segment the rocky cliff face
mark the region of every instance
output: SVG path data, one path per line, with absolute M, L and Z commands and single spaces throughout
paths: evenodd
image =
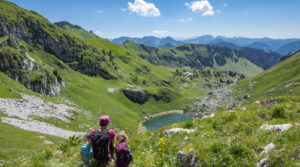
M 51 68 L 44 68 L 40 61 L 36 61 L 29 56 L 37 51 L 43 51 L 53 55 L 67 64 L 73 69 L 87 75 L 94 76 L 100 76 L 106 79 L 117 79 L 112 74 L 104 69 L 117 69 L 116 64 L 112 58 L 112 55 L 108 51 L 102 50 L 89 46 L 82 41 L 72 36 L 59 27 L 49 22 L 49 21 L 33 11 L 28 11 L 20 8 L 14 4 L 9 2 L 0 0 L 0 70 L 12 78 L 20 82 L 28 88 L 36 92 L 52 96 L 58 95 L 62 87 L 64 87 L 64 81 L 57 71 Z
M 151 93 L 146 90 L 139 88 L 134 89 L 129 88 L 123 89 L 120 91 L 130 100 L 135 103 L 142 104 L 146 103 L 150 98 L 154 98 L 157 101 L 161 101 L 166 103 L 170 103 L 173 99 L 171 98 L 176 95 L 174 95 L 175 93 L 168 89 L 161 89 L 157 92 L 155 93 Z M 173 95 L 171 95 L 172 93 Z
M 34 58 L 31 58 L 28 52 L 24 52 L 24 50 L 18 49 L 13 48 L 8 46 L 0 47 L 0 71 L 4 72 L 13 79 L 22 83 L 26 87 L 36 92 L 51 96 L 59 95 L 62 87 L 64 87 L 64 82 L 60 76 L 57 71 L 50 72 L 50 71 L 45 69 L 35 62 Z
M 2 12 L 6 12 L 4 7 L 4 10 L 0 10 L 0 37 L 7 35 L 8 36 L 13 36 L 19 41 L 24 41 L 28 44 L 34 47 L 37 46 L 41 46 L 48 52 L 54 55 L 65 63 L 69 64 L 71 68 L 84 74 L 92 76 L 100 76 L 106 79 L 115 79 L 115 77 L 105 70 L 103 66 L 115 66 L 115 63 L 109 60 L 108 56 L 105 52 L 87 45 L 83 42 L 72 36 L 71 36 L 63 30 L 50 22 L 36 13 L 32 11 L 28 11 L 19 9 L 21 11 L 12 12 L 8 15 L 3 14 Z M 4 1 L 4 3 L 10 3 L 5 1 Z M 12 15 L 12 18 L 9 17 Z M 18 7 L 14 5 L 16 8 Z

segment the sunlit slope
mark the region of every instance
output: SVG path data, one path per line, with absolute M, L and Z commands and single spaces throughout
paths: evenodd
M 262 99 L 268 97 L 272 97 L 284 95 L 296 96 L 300 96 L 300 53 L 298 53 L 283 61 L 266 71 L 252 78 L 240 81 L 234 88 L 237 94 L 244 95 L 242 94 L 247 94 L 251 95 L 250 100 L 251 101 Z
M 252 76 L 264 70 L 263 69 L 243 57 L 238 55 L 235 51 L 231 49 L 226 47 L 210 46 L 206 45 L 188 44 L 184 44 L 173 48 L 161 47 L 152 47 L 141 44 L 139 44 L 129 41 L 123 43 L 123 47 L 131 51 L 142 58 L 154 64 L 159 65 L 164 65 L 174 67 L 179 67 L 188 66 L 198 68 L 204 68 L 208 67 L 213 68 L 230 70 L 242 73 L 247 76 Z

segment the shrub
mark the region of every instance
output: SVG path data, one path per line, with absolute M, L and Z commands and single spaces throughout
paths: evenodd
M 222 131 L 222 127 L 221 123 L 219 119 L 216 119 L 212 121 L 212 125 L 214 129 L 218 131 Z
M 249 151 L 248 151 L 247 147 L 246 147 L 239 142 L 233 142 L 232 144 L 231 142 L 230 148 L 230 152 L 235 158 L 236 159 L 242 157 L 240 158 L 244 158 L 248 156 L 249 155 Z
M 194 125 L 193 121 L 187 121 L 183 124 L 183 128 L 185 128 L 189 129 L 193 127 L 194 127 Z
M 272 117 L 275 118 L 285 118 L 285 105 L 283 104 L 279 104 L 281 105 L 275 106 L 272 110 Z
M 222 143 L 216 142 L 218 143 L 214 143 L 210 146 L 210 150 L 214 153 L 219 153 L 223 152 L 223 149 L 226 149 L 227 145 Z
M 81 139 L 77 136 L 78 137 L 74 136 L 70 136 L 68 140 L 67 139 L 65 143 L 60 145 L 58 149 L 62 151 L 64 153 L 65 153 L 69 152 L 70 148 L 70 147 L 79 145 L 81 143 Z

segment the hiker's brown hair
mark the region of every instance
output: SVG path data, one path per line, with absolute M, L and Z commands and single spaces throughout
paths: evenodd
M 127 142 L 128 141 L 128 137 L 124 131 L 120 131 L 122 132 L 118 132 L 116 135 L 116 139 L 118 143 Z

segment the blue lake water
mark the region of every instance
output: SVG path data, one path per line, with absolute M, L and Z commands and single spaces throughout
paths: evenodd
M 164 126 L 170 125 L 177 122 L 182 122 L 190 120 L 192 120 L 194 119 L 184 114 L 176 113 L 172 113 L 174 114 L 168 114 L 157 117 L 154 118 L 147 121 L 143 124 L 147 131 L 148 130 L 153 131 Z

